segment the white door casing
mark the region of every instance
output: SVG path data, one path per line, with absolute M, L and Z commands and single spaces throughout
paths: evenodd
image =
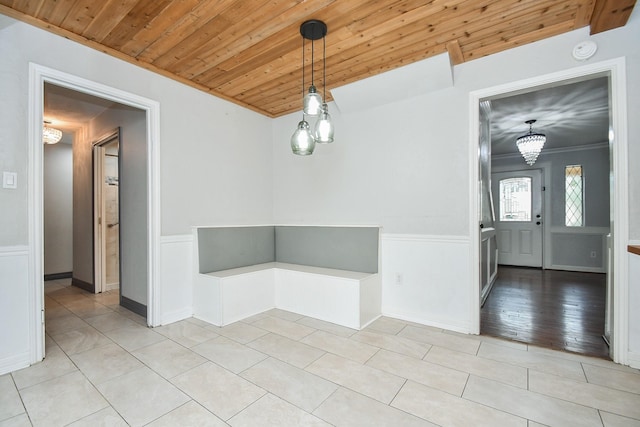
M 628 257 L 624 256 L 628 239 L 629 220 L 628 181 L 628 147 L 626 61 L 624 57 L 612 59 L 534 77 L 489 88 L 472 91 L 469 95 L 469 170 L 470 188 L 479 188 L 478 170 L 479 106 L 482 100 L 513 92 L 552 85 L 562 82 L 589 77 L 608 76 L 610 80 L 610 108 L 611 125 L 610 136 L 612 189 L 611 194 L 612 246 L 611 244 L 613 279 L 613 305 L 611 340 L 611 355 L 614 362 L 626 365 L 629 361 L 629 268 Z M 469 191 L 469 210 L 475 214 L 469 216 L 471 247 L 470 265 L 471 277 L 479 277 L 480 244 L 477 229 L 477 215 L 474 213 L 479 212 L 479 191 Z M 469 284 L 470 308 L 470 333 L 480 334 L 480 298 L 477 281 L 473 281 Z
M 147 160 L 147 189 L 148 235 L 147 241 L 148 261 L 147 306 L 148 310 L 147 323 L 151 326 L 159 326 L 161 315 L 160 311 L 161 291 L 159 284 L 160 207 L 160 151 L 159 144 L 160 122 L 159 102 L 34 63 L 29 63 L 29 96 L 28 129 L 29 153 L 27 175 L 28 175 L 29 273 L 29 305 L 30 309 L 29 342 L 29 356 L 31 364 L 42 360 L 45 354 L 44 337 L 44 294 L 43 271 L 43 185 L 43 159 L 42 136 L 44 82 L 46 82 L 144 110 L 146 114 L 147 138 L 146 142 Z
M 525 266 L 530 267 L 542 267 L 542 238 L 543 234 L 542 201 L 542 172 L 539 168 L 519 171 L 494 173 L 492 177 L 492 192 L 494 205 L 497 211 L 495 224 L 498 248 L 498 265 L 504 265 Z M 530 192 L 520 192 L 527 200 L 522 208 L 528 212 L 520 216 L 512 215 L 509 208 L 513 198 L 504 195 L 504 190 L 510 186 L 505 184 L 514 180 L 529 183 Z

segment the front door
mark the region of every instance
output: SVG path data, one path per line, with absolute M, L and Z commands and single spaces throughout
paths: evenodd
M 498 264 L 503 265 L 542 267 L 542 174 L 540 169 L 533 169 L 521 171 L 492 173 L 492 194 L 497 212 L 495 225 L 497 237 L 498 253 Z

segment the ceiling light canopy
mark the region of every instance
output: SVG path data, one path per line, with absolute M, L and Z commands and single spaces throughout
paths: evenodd
M 332 143 L 334 138 L 334 126 L 328 111 L 328 106 L 326 102 L 326 46 L 325 37 L 327 33 L 327 27 L 324 22 L 317 20 L 308 20 L 301 25 L 300 30 L 302 37 L 302 92 L 305 93 L 305 61 L 304 57 L 305 51 L 305 40 L 311 40 L 311 82 L 307 92 L 303 97 L 303 116 L 291 138 L 291 147 L 294 154 L 299 155 L 311 155 L 315 148 L 316 143 Z M 323 97 L 318 93 L 314 80 L 314 40 L 323 39 Z M 304 115 L 318 118 L 312 130 Z
M 529 131 L 528 133 L 517 138 L 516 143 L 518 149 L 528 165 L 533 165 L 536 161 L 546 141 L 546 136 L 541 133 L 533 133 L 532 126 L 537 120 L 527 120 L 525 123 L 529 125 Z
M 61 140 L 62 136 L 62 131 L 48 126 L 46 125 L 51 123 L 46 121 L 43 127 L 43 143 L 48 144 L 56 144 Z

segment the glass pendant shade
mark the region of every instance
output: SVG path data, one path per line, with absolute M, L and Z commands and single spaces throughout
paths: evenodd
M 315 141 L 318 143 L 329 143 L 333 142 L 334 138 L 334 126 L 330 116 L 328 112 L 328 107 L 325 102 L 322 106 L 322 111 L 319 118 L 315 125 L 314 134 Z
M 317 116 L 322 110 L 322 106 L 323 102 L 322 97 L 318 94 L 314 85 L 309 86 L 309 92 L 305 96 L 303 100 L 303 108 L 304 114 L 312 116 Z
M 294 154 L 303 156 L 312 154 L 315 148 L 315 140 L 311 134 L 309 125 L 307 121 L 303 119 L 303 120 L 298 123 L 298 126 L 291 138 L 291 147 Z
M 529 166 L 533 165 L 536 161 L 546 141 L 546 135 L 539 133 L 533 133 L 532 128 L 532 124 L 537 120 L 528 120 L 526 123 L 530 125 L 529 133 L 518 138 L 517 137 L 516 144 L 518 149 L 525 160 L 525 161 Z
M 43 142 L 46 144 L 54 144 L 58 143 L 61 139 L 62 137 L 62 133 L 60 130 L 46 126 L 44 126 L 43 129 Z

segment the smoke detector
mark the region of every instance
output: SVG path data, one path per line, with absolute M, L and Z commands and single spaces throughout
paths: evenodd
M 574 48 L 572 52 L 573 58 L 578 61 L 584 61 L 592 57 L 596 53 L 597 49 L 597 44 L 592 41 L 585 41 L 577 44 Z

